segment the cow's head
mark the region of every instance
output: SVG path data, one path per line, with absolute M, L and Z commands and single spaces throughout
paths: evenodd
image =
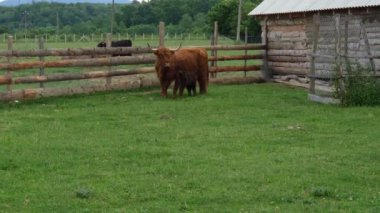
M 170 66 L 170 58 L 174 55 L 175 51 L 162 47 L 157 48 L 159 49 L 153 50 L 153 53 L 157 56 L 156 65 L 156 71 L 159 78 L 162 79 L 163 75 L 165 71 L 169 70 Z

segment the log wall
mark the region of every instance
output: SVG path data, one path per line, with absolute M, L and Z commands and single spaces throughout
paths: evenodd
M 316 54 L 320 56 L 315 58 L 315 75 L 323 77 L 331 77 L 334 71 L 336 56 L 336 37 L 335 16 L 340 15 L 340 38 L 342 42 L 340 49 L 341 54 L 345 53 L 346 46 L 344 45 L 346 32 L 345 28 L 347 24 L 347 56 L 353 62 L 358 62 L 365 66 L 374 66 L 378 75 L 380 71 L 380 8 L 366 8 L 362 9 L 356 9 L 320 12 L 320 19 L 319 36 Z M 272 15 L 262 20 L 263 31 L 266 35 L 268 48 L 268 65 L 274 75 L 289 75 L 294 74 L 300 76 L 307 76 L 310 71 L 310 67 L 314 26 L 313 15 L 317 13 L 299 13 L 295 14 Z
M 287 75 L 294 74 L 300 76 L 306 76 L 310 65 L 310 61 L 309 57 L 310 53 L 309 40 L 307 33 L 307 27 L 308 17 L 298 16 L 279 16 L 269 16 L 266 21 L 267 31 L 266 35 L 261 35 L 267 38 L 268 53 L 267 53 L 269 69 L 271 70 L 273 75 Z

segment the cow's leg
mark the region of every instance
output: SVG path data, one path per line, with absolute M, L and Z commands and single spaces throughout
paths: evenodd
M 178 80 L 175 80 L 173 91 L 173 98 L 176 98 L 178 88 L 179 82 Z
M 180 89 L 179 94 L 181 96 L 183 96 L 183 93 L 186 86 L 186 79 L 181 79 L 180 85 Z
M 192 96 L 192 87 L 190 85 L 186 85 L 188 86 L 185 88 L 187 88 L 188 96 Z
M 200 90 L 200 94 L 206 94 L 207 92 L 207 83 L 205 79 L 201 77 L 198 79 L 198 81 Z
M 161 89 L 161 96 L 163 97 L 167 97 L 167 88 L 166 90 L 163 86 Z
M 167 97 L 167 90 L 170 84 L 171 83 L 161 83 L 161 96 L 163 97 Z

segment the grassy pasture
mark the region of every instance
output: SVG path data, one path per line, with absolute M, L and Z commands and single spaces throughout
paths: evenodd
M 78 96 L 67 98 L 52 98 L 26 102 L 0 103 L 0 212 L 235 212 L 380 212 L 380 164 L 379 125 L 380 107 L 343 108 L 307 102 L 305 90 L 291 88 L 275 84 L 250 84 L 252 85 L 211 86 L 208 94 L 204 96 L 163 99 L 156 88 L 123 92 L 100 93 L 89 96 Z

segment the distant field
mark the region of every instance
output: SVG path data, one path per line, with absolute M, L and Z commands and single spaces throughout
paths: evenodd
M 306 100 L 307 91 L 273 84 L 249 84 L 251 85 L 211 86 L 206 96 L 185 97 L 174 100 L 161 98 L 156 88 L 126 92 L 99 93 L 94 95 L 43 99 L 36 101 L 24 102 L 0 103 L 0 212 L 230 212 L 380 212 L 380 122 L 380 107 L 345 108 L 313 103 Z

